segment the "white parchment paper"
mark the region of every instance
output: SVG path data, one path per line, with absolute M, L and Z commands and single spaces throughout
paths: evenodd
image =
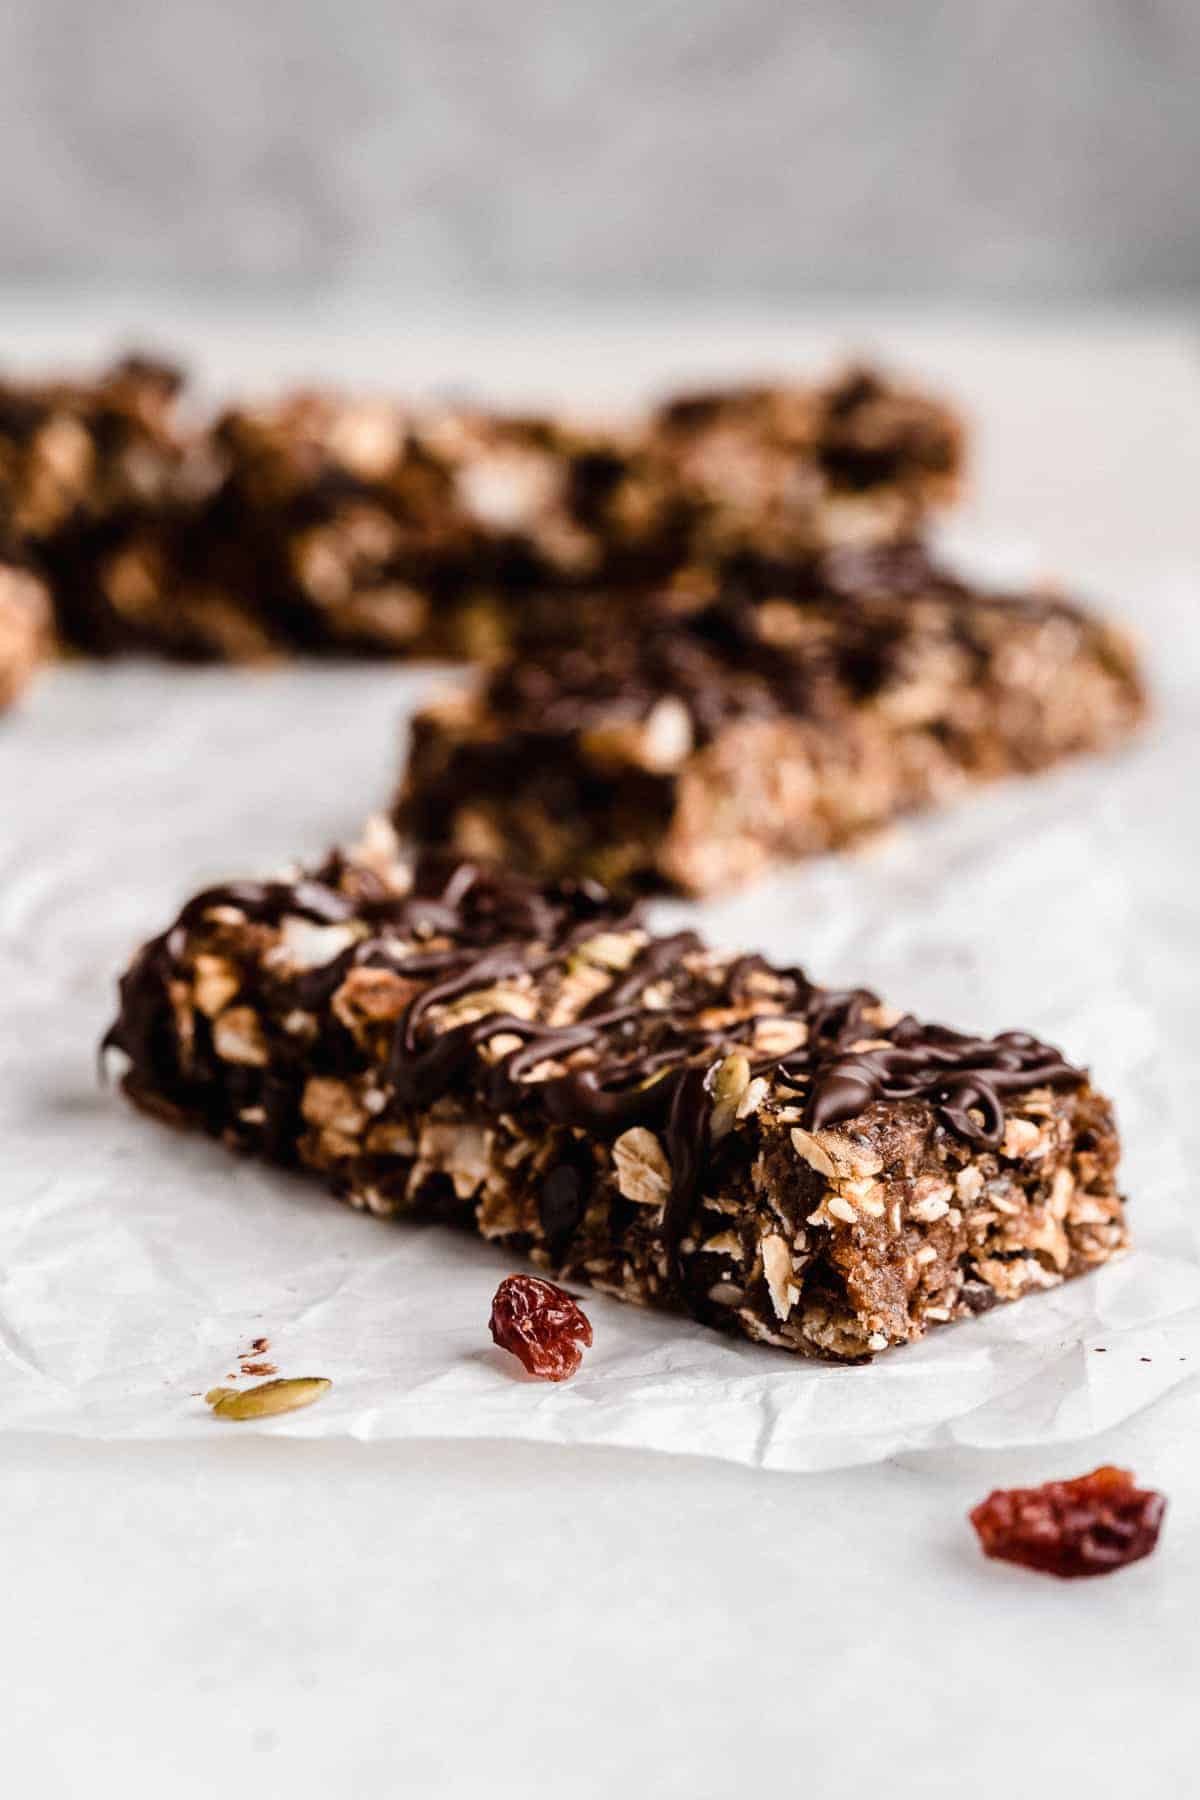
M 140 939 L 161 928 L 201 882 L 268 870 L 350 838 L 391 787 L 400 755 L 399 719 L 445 675 L 362 668 L 238 672 L 78 666 L 55 671 L 0 731 L 0 1146 L 0 1427 L 114 1438 L 197 1437 L 239 1429 L 319 1437 L 513 1437 L 686 1451 L 788 1470 L 827 1468 L 943 1444 L 1002 1446 L 1074 1439 L 1117 1423 L 1188 1375 L 1200 1350 L 1200 1273 L 1186 1220 L 1162 1045 L 1146 997 L 1124 868 L 1141 817 L 1177 759 L 1183 714 L 1133 752 L 992 791 L 949 815 L 911 825 L 857 857 L 811 863 L 719 904 L 659 908 L 663 920 L 685 914 L 716 939 L 803 961 L 819 979 L 872 983 L 898 1004 L 966 1028 L 1030 1027 L 1089 1064 L 1118 1103 L 1137 1251 L 1110 1269 L 849 1370 L 809 1364 L 595 1296 L 587 1301 L 596 1340 L 577 1378 L 559 1387 L 529 1382 L 488 1340 L 490 1296 L 512 1261 L 503 1252 L 441 1229 L 379 1222 L 334 1205 L 316 1185 L 230 1158 L 219 1146 L 155 1127 L 97 1084 L 94 1047 L 111 1014 L 115 977 Z M 237 1354 L 264 1335 L 281 1373 L 331 1376 L 333 1391 L 314 1409 L 248 1428 L 216 1422 L 198 1396 L 238 1370 Z

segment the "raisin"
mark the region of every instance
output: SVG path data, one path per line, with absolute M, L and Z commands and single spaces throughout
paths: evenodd
M 493 1300 L 490 1327 L 494 1343 L 514 1354 L 529 1374 L 541 1379 L 559 1381 L 569 1378 L 579 1368 L 583 1348 L 592 1345 L 593 1335 L 589 1321 L 569 1294 L 550 1282 L 532 1276 L 512 1275 L 500 1283 Z
M 1028 1489 L 996 1490 L 969 1514 L 985 1554 L 1068 1579 L 1108 1573 L 1151 1554 L 1157 1544 L 1166 1503 L 1161 1493 L 1137 1488 L 1130 1472 L 1106 1465 L 1085 1476 Z

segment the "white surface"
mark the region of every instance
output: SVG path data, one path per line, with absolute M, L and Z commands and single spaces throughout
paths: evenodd
M 835 1474 L 794 1477 L 602 1449 L 271 1442 L 244 1434 L 184 1445 L 87 1445 L 10 1435 L 0 1443 L 3 1518 L 0 1763 L 26 1794 L 526 1793 L 639 1791 L 715 1796 L 768 1782 L 846 1797 L 869 1792 L 1051 1795 L 1101 1753 L 1109 1787 L 1174 1796 L 1192 1791 L 1191 1630 L 1200 1579 L 1195 1439 L 1200 1393 L 1195 1379 L 1108 1439 L 1060 1452 L 943 1452 Z M 931 331 L 912 324 L 882 337 L 964 387 L 984 433 L 980 494 L 969 523 L 1005 536 L 1020 530 L 1117 600 L 1133 592 L 1158 643 L 1167 715 L 1145 758 L 1194 780 L 1196 546 L 1189 505 L 1197 469 L 1200 383 L 1181 333 Z M 961 1515 L 990 1485 L 1090 1467 L 1103 1456 L 1129 1462 L 1172 1497 L 1164 1549 L 1153 1562 L 1108 1582 L 1066 1589 L 981 1562 Z M 1139 813 L 1110 815 L 1178 1097 L 1197 1072 L 1185 1038 L 1198 983 L 1186 784 L 1147 784 Z M 223 846 L 196 838 L 184 807 L 169 843 L 114 796 L 63 810 L 61 834 L 81 847 L 113 830 L 137 845 L 152 886 L 137 917 L 95 916 L 97 955 L 121 931 L 131 940 L 201 871 L 225 872 Z M 400 363 L 449 374 L 455 361 L 521 386 L 536 358 L 512 338 L 457 340 L 443 332 L 407 338 Z M 230 839 L 258 824 L 267 860 L 340 834 L 359 795 L 319 801 L 304 845 L 289 836 L 251 773 L 230 802 Z M 708 336 L 622 335 L 629 369 L 738 362 L 744 339 L 729 326 Z M 523 341 L 558 347 L 550 385 L 602 386 L 604 340 L 559 329 Z M 22 893 L 49 972 L 57 896 L 30 869 Z M 102 792 L 83 715 L 60 749 L 88 795 Z M 379 724 L 381 789 L 391 761 L 382 674 L 365 673 L 362 692 Z M 1 758 L 59 708 L 50 686 L 0 740 Z M 776 362 L 790 340 L 811 356 L 820 326 L 777 328 L 758 337 Z M 201 778 L 202 730 L 192 765 L 163 771 L 182 791 Z M 236 362 L 230 334 L 209 334 L 213 366 Z M 353 366 L 363 341 L 315 357 Z M 1088 907 L 1088 877 L 1061 904 Z M 133 710 L 139 674 L 121 675 Z M 885 980 L 888 945 L 870 972 Z

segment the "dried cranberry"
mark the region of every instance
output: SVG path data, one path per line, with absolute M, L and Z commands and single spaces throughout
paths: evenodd
M 1131 1472 L 1105 1465 L 1084 1476 L 1028 1489 L 996 1490 L 969 1514 L 986 1555 L 1066 1578 L 1090 1576 L 1109 1572 L 1149 1555 L 1157 1544 L 1166 1503 L 1161 1493 L 1136 1488 Z
M 594 1338 L 589 1321 L 570 1295 L 554 1284 L 532 1276 L 512 1275 L 500 1283 L 493 1300 L 490 1327 L 494 1343 L 516 1355 L 528 1373 L 545 1380 L 560 1381 L 572 1375 L 581 1363 L 582 1347 L 590 1347 Z

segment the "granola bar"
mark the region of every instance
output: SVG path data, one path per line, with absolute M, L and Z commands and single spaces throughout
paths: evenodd
M 506 870 L 431 856 L 411 867 L 382 827 L 353 856 L 334 854 L 314 873 L 214 887 L 192 899 L 169 929 L 142 949 L 121 981 L 119 1015 L 105 1042 L 128 1058 L 125 1092 L 150 1113 L 213 1133 L 232 1148 L 315 1173 L 349 1204 L 386 1218 L 408 1215 L 463 1225 L 567 1279 L 805 1355 L 857 1360 L 999 1303 L 1050 1288 L 1106 1262 L 1126 1245 L 1111 1105 L 1057 1050 L 1020 1031 L 982 1039 L 901 1016 L 867 990 L 821 990 L 798 968 L 710 950 L 692 930 L 655 937 L 639 913 L 588 880 L 536 886 Z
M 961 466 L 960 427 L 943 405 L 860 370 L 827 385 L 738 390 L 670 402 L 648 419 L 606 428 L 561 418 L 452 409 L 420 410 L 317 393 L 226 415 L 215 433 L 226 476 L 197 533 L 228 594 L 241 595 L 274 638 L 293 647 L 475 658 L 570 629 L 576 596 L 599 583 L 637 592 L 667 582 L 694 593 L 734 554 L 791 555 L 845 539 L 888 540 L 955 494 Z
M 1133 653 L 1114 627 L 1048 592 L 997 594 L 970 587 L 911 545 L 833 553 L 795 565 L 754 565 L 680 618 L 677 592 L 644 599 L 633 618 L 614 594 L 593 599 L 587 638 L 542 645 L 498 663 L 468 692 L 455 691 L 418 715 L 395 820 L 415 841 L 509 861 L 546 879 L 571 871 L 611 883 L 703 893 L 745 881 L 774 860 L 836 848 L 906 812 L 941 804 L 978 780 L 1042 769 L 1071 754 L 1117 744 L 1142 718 L 1144 698 Z
M 888 539 L 953 494 L 962 457 L 957 422 L 942 404 L 859 371 L 832 383 L 686 397 L 620 426 L 447 407 L 418 409 L 387 400 L 305 390 L 208 419 L 183 404 L 179 375 L 151 359 L 136 356 L 91 381 L 11 382 L 0 390 L 0 512 L 48 576 L 64 641 L 95 654 L 133 650 L 249 662 L 286 653 L 479 657 L 568 628 L 579 593 L 600 583 L 633 592 L 670 582 L 684 595 L 704 589 L 733 554 L 791 554 L 848 538 Z

